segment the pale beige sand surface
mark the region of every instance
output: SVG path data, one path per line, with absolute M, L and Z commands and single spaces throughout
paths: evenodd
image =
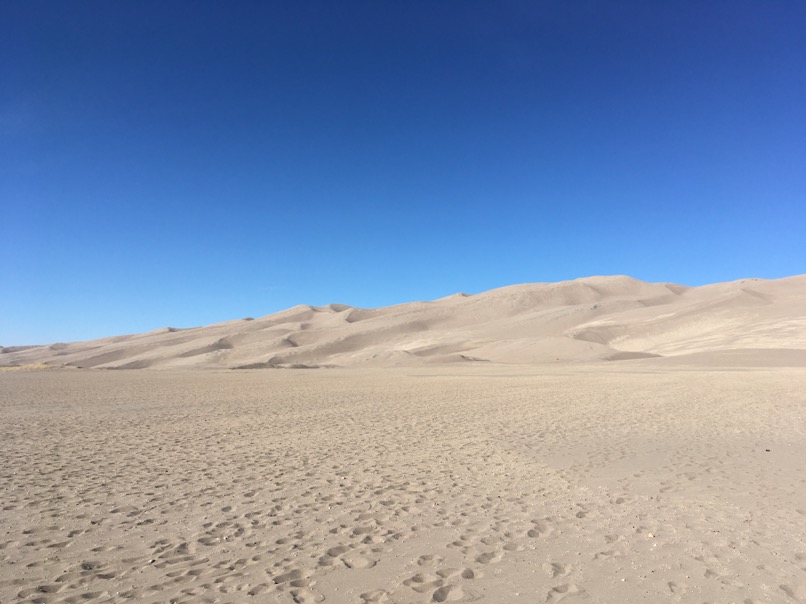
M 414 369 L 114 372 L 70 370 L 16 371 L 0 373 L 0 602 L 433 602 L 806 602 L 806 372 L 802 369 L 690 369 L 652 359 L 593 366 L 538 368 L 467 365 Z
M 91 341 L 42 345 L 0 347 L 0 367 L 38 364 L 83 368 L 130 369 L 406 366 L 495 363 L 530 364 L 615 361 L 645 357 L 663 357 L 675 363 L 701 363 L 704 354 L 710 364 L 755 366 L 762 355 L 767 365 L 806 367 L 806 274 L 777 280 L 750 279 L 693 287 L 664 283 L 648 283 L 625 276 L 591 277 L 566 282 L 513 285 L 473 295 L 457 294 L 429 302 L 416 302 L 368 310 L 339 304 L 320 306 L 301 305 L 266 316 L 185 329 L 165 328 L 146 333 L 109 337 Z

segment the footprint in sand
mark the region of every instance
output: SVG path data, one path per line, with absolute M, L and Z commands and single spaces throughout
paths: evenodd
M 447 579 L 459 576 L 464 579 L 472 579 L 476 578 L 480 575 L 471 569 L 467 568 L 463 569 L 451 568 L 445 568 L 437 571 L 437 575 L 445 579 Z
M 376 565 L 377 561 L 357 555 L 348 554 L 341 557 L 341 559 L 345 566 L 351 569 L 357 569 L 370 568 Z
M 439 576 L 426 573 L 419 573 L 404 581 L 402 584 L 408 587 L 419 593 L 424 593 L 443 586 L 443 581 Z
M 571 572 L 572 568 L 571 564 L 566 564 L 554 562 L 550 563 L 543 564 L 543 569 L 553 578 L 558 577 L 562 577 L 567 575 Z
M 266 583 L 261 583 L 251 588 L 247 593 L 251 596 L 256 596 L 264 593 L 272 589 L 270 585 Z
M 422 567 L 434 566 L 439 564 L 444 561 L 444 557 L 434 554 L 426 555 L 418 557 L 417 564 Z
M 678 584 L 672 581 L 667 584 L 669 589 L 672 594 L 676 594 L 678 595 L 686 593 L 686 584 Z
M 549 536 L 553 531 L 552 520 L 551 518 L 532 520 L 533 528 L 527 531 L 527 536 L 534 538 L 542 536 Z
M 560 601 L 566 597 L 578 594 L 582 591 L 575 584 L 563 584 L 554 587 L 547 593 L 546 601 L 551 603 Z
M 788 596 L 798 602 L 806 600 L 806 582 L 795 585 L 791 585 L 785 584 L 780 585 L 779 588 L 782 591 Z
M 273 582 L 278 585 L 295 581 L 305 579 L 311 576 L 312 572 L 307 570 L 298 569 L 294 569 L 273 578 Z
M 475 558 L 476 562 L 483 564 L 487 564 L 499 562 L 503 557 L 503 552 L 484 552 Z
M 315 604 L 324 600 L 324 596 L 318 596 L 306 588 L 302 588 L 298 589 L 291 590 L 291 596 L 296 604 Z
M 462 599 L 464 595 L 460 587 L 458 586 L 448 584 L 450 585 L 445 585 L 439 588 L 434 592 L 432 597 L 433 601 L 438 602 L 454 601 Z

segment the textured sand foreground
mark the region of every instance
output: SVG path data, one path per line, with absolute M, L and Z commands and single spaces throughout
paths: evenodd
M 806 602 L 806 373 L 803 369 L 691 370 L 638 361 L 597 367 L 540 368 L 460 366 L 418 369 L 178 372 L 22 371 L 0 373 L 0 485 L 0 602 L 421 602 L 438 601 L 527 602 Z

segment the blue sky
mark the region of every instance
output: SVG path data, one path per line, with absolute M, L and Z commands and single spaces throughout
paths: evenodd
M 18 1 L 0 5 L 0 346 L 67 341 L 268 314 L 299 303 L 341 303 L 371 307 L 525 282 L 562 280 L 598 274 L 626 274 L 649 281 L 670 281 L 692 285 L 749 277 L 777 278 L 806 272 L 806 3 L 799 1 L 458 1 L 74 2 Z

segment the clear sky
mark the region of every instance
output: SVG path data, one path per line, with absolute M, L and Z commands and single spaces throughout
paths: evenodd
M 300 303 L 340 303 L 371 307 L 521 283 L 613 274 L 692 285 L 750 277 L 777 278 L 806 272 L 806 1 L 606 1 L 409 0 L 405 1 L 76 1 L 8 0 L 0 9 L 0 345 L 47 343 L 260 316 Z

